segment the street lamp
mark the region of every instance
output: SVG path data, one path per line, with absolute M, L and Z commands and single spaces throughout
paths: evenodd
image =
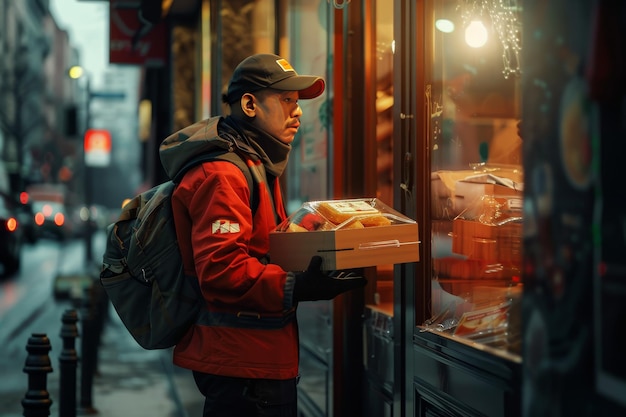
M 86 152 L 83 146 L 83 156 L 82 163 L 83 167 L 84 197 L 84 203 L 87 209 L 85 219 L 80 218 L 85 221 L 85 228 L 84 232 L 85 238 L 85 259 L 87 263 L 92 262 L 92 240 L 93 234 L 91 218 L 92 195 L 91 194 L 91 171 L 89 166 L 86 161 Z M 85 79 L 84 96 L 85 113 L 83 129 L 81 129 L 84 138 L 90 126 L 91 120 L 91 98 L 90 77 L 82 66 L 75 65 L 68 69 L 68 76 L 72 79 L 76 80 Z
M 75 80 L 79 79 L 85 74 L 84 69 L 80 66 L 75 65 L 77 66 L 73 66 L 68 70 L 68 74 L 71 79 L 75 79 Z

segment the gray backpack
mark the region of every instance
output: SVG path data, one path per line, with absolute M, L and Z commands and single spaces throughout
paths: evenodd
M 235 151 L 219 150 L 195 158 L 184 166 L 174 179 L 161 184 L 135 197 L 124 206 L 118 219 L 107 228 L 107 239 L 100 279 L 102 285 L 121 320 L 135 340 L 145 349 L 160 349 L 174 346 L 196 320 L 202 305 L 197 278 L 185 275 L 176 235 L 172 213 L 171 197 L 176 185 L 188 169 L 203 162 L 213 160 L 225 160 L 236 164 L 246 176 L 250 191 L 253 214 L 258 204 L 256 188 L 250 170 L 243 159 Z

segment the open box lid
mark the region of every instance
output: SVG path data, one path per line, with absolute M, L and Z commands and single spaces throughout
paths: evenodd
M 270 246 L 271 262 L 279 265 L 287 271 L 305 270 L 312 256 L 322 256 L 324 270 L 344 269 L 412 262 L 419 262 L 418 223 L 392 209 L 376 198 L 361 198 L 359 199 L 314 201 L 305 203 L 282 223 L 270 235 Z
M 276 228 L 276 232 L 330 231 L 335 230 L 358 229 L 379 226 L 387 226 L 397 224 L 415 224 L 416 222 L 391 208 L 376 198 L 361 198 L 359 199 L 331 200 L 306 202 Z

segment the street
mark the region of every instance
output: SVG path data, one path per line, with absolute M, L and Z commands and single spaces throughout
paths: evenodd
M 64 242 L 41 239 L 37 243 L 25 246 L 22 253 L 22 267 L 19 274 L 0 280 L 0 390 L 0 417 L 18 417 L 23 415 L 22 401 L 28 389 L 28 376 L 23 370 L 27 355 L 26 344 L 33 333 L 45 333 L 50 341 L 51 349 L 49 356 L 53 371 L 47 375 L 47 389 L 52 400 L 51 415 L 58 415 L 60 396 L 60 367 L 59 356 L 64 345 L 60 335 L 63 312 L 76 308 L 80 321 L 81 307 L 66 299 L 54 298 L 55 290 L 64 277 L 86 276 L 85 243 L 83 239 L 69 239 Z M 172 366 L 169 350 L 146 351 L 137 346 L 110 307 L 99 353 L 99 369 L 93 383 L 92 401 L 97 414 L 103 417 L 123 415 L 144 416 L 182 417 L 199 415 L 202 403 L 189 372 Z M 99 231 L 93 236 L 93 256 L 91 270 L 97 272 L 104 248 L 104 232 Z M 79 336 L 75 345 L 79 358 L 77 374 L 77 397 L 78 415 L 89 414 L 80 408 L 81 398 L 80 362 L 81 352 L 81 321 L 78 325 Z
M 0 280 L 0 367 L 0 373 L 3 377 L 0 383 L 0 415 L 17 415 L 3 413 L 18 411 L 21 416 L 22 404 L 5 404 L 4 400 L 13 401 L 16 391 L 22 398 L 28 386 L 28 376 L 23 370 L 27 353 L 25 349 L 29 337 L 34 333 L 44 333 L 48 336 L 52 349 L 49 354 L 54 371 L 58 371 L 58 357 L 63 346 L 60 336 L 61 320 L 64 311 L 75 308 L 69 300 L 56 300 L 53 295 L 56 276 L 84 274 L 85 262 L 84 242 L 80 239 L 69 239 L 63 242 L 41 238 L 36 244 L 24 246 L 22 256 L 22 266 L 19 274 Z M 94 253 L 102 253 L 104 235 L 101 233 L 94 238 Z M 53 372 L 48 377 L 48 386 L 54 386 L 59 377 L 58 372 Z

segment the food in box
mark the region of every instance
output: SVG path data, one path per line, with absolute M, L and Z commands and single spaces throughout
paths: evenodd
M 286 270 L 305 270 L 313 255 L 323 256 L 323 269 L 330 270 L 352 268 L 419 261 L 418 228 L 416 222 L 394 210 L 375 198 L 362 199 L 334 200 L 308 202 L 304 204 L 270 234 L 270 250 L 271 262 L 279 265 Z

